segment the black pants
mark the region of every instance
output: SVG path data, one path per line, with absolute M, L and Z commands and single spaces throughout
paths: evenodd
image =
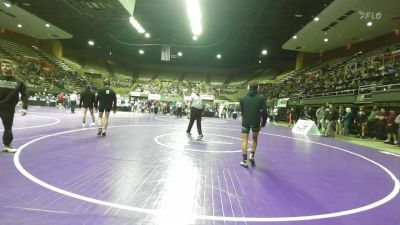
M 202 109 L 198 109 L 193 107 L 191 107 L 190 121 L 187 130 L 187 132 L 190 133 L 195 120 L 197 120 L 197 126 L 198 134 L 201 135 L 202 135 L 201 122 L 202 113 Z
M 71 113 L 75 113 L 76 103 L 76 101 L 72 101 L 70 102 L 71 104 Z
M 375 125 L 376 121 L 374 120 L 370 121 L 367 121 L 367 127 L 368 137 L 372 138 L 376 136 L 376 132 L 375 128 L 376 129 Z
M 182 107 L 178 107 L 177 110 L 177 117 L 182 117 Z
M 10 145 L 13 139 L 12 127 L 13 123 L 14 115 L 15 111 L 15 107 L 14 107 L 11 109 L 5 108 L 1 108 L 0 106 L 0 115 L 3 125 L 4 129 L 3 138 L 3 144 L 6 145 Z

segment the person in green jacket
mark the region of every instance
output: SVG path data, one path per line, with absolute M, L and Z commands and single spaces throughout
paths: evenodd
M 251 129 L 252 135 L 253 140 L 251 153 L 249 159 L 250 163 L 253 164 L 255 163 L 254 158 L 257 146 L 258 140 L 258 135 L 261 128 L 265 126 L 267 119 L 267 109 L 266 100 L 263 95 L 259 94 L 258 91 L 259 85 L 256 83 L 250 83 L 248 87 L 249 90 L 246 95 L 242 96 L 240 99 L 240 106 L 242 118 L 242 151 L 243 159 L 240 163 L 240 165 L 246 168 L 248 167 L 247 158 L 247 151 L 248 139 L 250 131 Z

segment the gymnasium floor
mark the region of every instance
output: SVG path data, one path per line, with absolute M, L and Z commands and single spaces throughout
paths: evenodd
M 26 117 L 15 116 L 13 145 L 21 148 L 18 154 L 0 153 L 0 225 L 28 225 L 46 224 L 85 225 L 89 224 L 130 225 L 242 224 L 291 225 L 400 225 L 400 183 L 400 155 L 393 154 L 335 139 L 294 135 L 288 127 L 269 125 L 261 132 L 255 166 L 245 169 L 238 164 L 241 159 L 241 144 L 240 121 L 205 118 L 203 122 L 204 140 L 197 140 L 196 127 L 192 130 L 193 137 L 185 136 L 188 119 L 136 113 L 118 112 L 110 116 L 110 126 L 106 137 L 98 137 L 96 127 L 81 128 L 81 110 L 72 115 L 60 109 L 31 107 Z

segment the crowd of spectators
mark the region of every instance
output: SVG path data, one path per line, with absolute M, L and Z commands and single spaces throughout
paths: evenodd
M 378 107 L 377 105 L 367 106 L 344 106 L 328 104 L 319 107 L 310 106 L 300 107 L 292 106 L 287 109 L 286 113 L 288 125 L 290 126 L 295 123 L 298 119 L 313 120 L 323 136 L 329 137 L 333 137 L 336 135 L 348 136 L 353 135 L 359 138 L 385 141 L 384 143 L 399 145 L 400 131 L 399 127 L 400 123 L 400 114 L 398 109 L 391 107 Z
M 205 82 L 187 81 L 186 80 L 182 81 L 174 80 L 154 80 L 154 81 L 138 84 L 138 87 L 134 90 L 137 91 L 142 92 L 150 94 L 159 94 L 163 96 L 172 96 L 174 97 L 179 96 L 190 95 L 194 87 L 199 88 L 201 93 L 207 95 L 211 95 L 218 96 L 219 92 L 217 87 L 213 85 L 209 84 Z
M 332 92 L 352 93 L 356 94 L 359 88 L 367 85 L 376 86 L 400 83 L 400 44 L 396 44 L 383 50 L 377 50 L 375 55 L 367 54 L 367 58 L 364 54 L 359 53 L 348 60 L 343 60 L 343 63 L 331 65 L 329 62 L 319 64 L 312 68 L 304 70 L 304 72 L 290 78 L 281 83 L 275 84 L 266 84 L 262 86 L 261 90 L 264 95 L 272 99 L 287 98 L 298 98 L 310 96 L 323 93 L 325 94 Z
M 19 77 L 25 81 L 27 86 L 31 88 L 38 89 L 45 89 L 46 91 L 57 90 L 73 91 L 74 90 L 83 88 L 85 85 L 89 84 L 94 87 L 97 85 L 90 79 L 83 76 L 78 76 L 76 71 L 67 71 L 59 68 L 40 59 L 29 58 L 25 57 L 19 57 L 16 62 L 18 67 L 16 72 Z

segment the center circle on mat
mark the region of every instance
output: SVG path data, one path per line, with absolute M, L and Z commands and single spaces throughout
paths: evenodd
M 179 119 L 178 119 L 174 116 L 168 117 L 170 116 L 158 116 L 154 119 L 161 121 L 170 122 L 178 123 L 176 122 L 189 122 L 189 119 L 185 118 L 187 117 L 183 117 Z M 203 124 L 208 124 L 217 125 L 226 124 L 227 122 L 227 120 L 224 120 L 212 118 L 207 118 L 206 120 L 203 116 L 202 123 Z
M 21 130 L 34 128 L 38 128 L 42 127 L 51 126 L 60 123 L 60 120 L 56 118 L 48 116 L 43 116 L 33 115 L 31 113 L 28 118 L 25 116 L 19 116 L 18 119 L 21 120 L 25 120 L 29 119 L 29 117 L 32 117 L 45 118 L 47 123 L 43 124 L 33 125 L 34 126 L 18 127 L 14 127 L 13 130 Z M 48 122 L 47 120 L 50 119 L 54 121 L 52 122 Z M 46 121 L 42 119 L 41 119 L 40 118 L 39 122 Z M 0 129 L 1 132 L 4 129 Z
M 388 195 L 381 199 L 366 205 L 356 208 L 334 212 L 321 214 L 298 216 L 278 217 L 245 217 L 223 216 L 217 216 L 194 214 L 190 215 L 192 219 L 212 220 L 218 221 L 263 222 L 279 222 L 302 221 L 325 219 L 355 214 L 369 210 L 385 204 L 397 196 L 400 191 L 400 183 L 396 176 L 388 169 L 382 165 L 366 157 L 338 147 L 313 141 L 275 134 L 260 132 L 263 135 L 267 135 L 289 139 L 298 140 L 314 144 L 326 146 L 336 150 L 340 150 L 361 158 L 373 164 L 381 169 L 386 173 L 387 173 L 392 180 L 394 184 L 393 190 Z M 34 176 L 25 169 L 20 162 L 20 155 L 26 147 L 31 144 L 47 138 L 69 133 L 84 131 L 84 129 L 75 129 L 77 130 L 72 130 L 55 133 L 44 136 L 30 141 L 20 147 L 14 157 L 14 163 L 17 169 L 27 178 L 37 184 L 52 191 L 77 199 L 95 204 L 136 212 L 147 213 L 157 215 L 161 213 L 165 213 L 165 211 L 154 209 L 149 209 L 131 206 L 109 202 L 81 195 L 54 186 L 45 182 Z M 122 125 L 118 126 L 110 126 L 110 128 L 133 127 L 172 127 L 169 125 Z M 226 130 L 237 131 L 236 129 L 213 127 L 215 129 L 222 129 Z
M 225 135 L 211 134 L 207 134 L 205 138 L 199 139 L 188 137 L 184 137 L 179 133 L 166 133 L 168 134 L 159 135 L 154 138 L 155 142 L 160 145 L 174 150 L 181 150 L 198 152 L 221 153 L 226 153 L 241 152 L 242 150 L 233 149 L 236 145 L 241 143 L 242 139 L 230 136 Z M 229 149 L 227 150 L 214 150 L 200 149 L 186 146 L 193 146 L 191 145 L 203 146 L 208 147 L 206 146 L 212 145 L 220 149 Z M 169 139 L 165 137 L 169 137 Z

